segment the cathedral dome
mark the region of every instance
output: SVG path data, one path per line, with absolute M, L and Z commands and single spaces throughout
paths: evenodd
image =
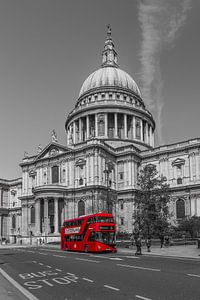
M 99 88 L 102 87 L 118 87 L 130 90 L 136 94 L 137 95 L 141 96 L 139 89 L 137 85 L 133 79 L 129 74 L 115 66 L 106 65 L 92 73 L 88 77 L 84 82 L 80 90 L 79 97 L 83 94 L 93 89 Z
M 102 54 L 102 63 L 101 68 L 90 74 L 84 82 L 80 90 L 79 95 L 79 99 L 84 93 L 100 88 L 105 87 L 119 88 L 126 89 L 132 92 L 141 98 L 141 95 L 139 89 L 136 83 L 131 76 L 124 71 L 119 68 L 117 62 L 117 53 L 113 42 L 111 36 L 111 29 L 109 25 L 108 27 L 107 38 L 105 42 L 104 47 Z

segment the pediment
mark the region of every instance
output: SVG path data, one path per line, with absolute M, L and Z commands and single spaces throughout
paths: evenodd
M 178 158 L 172 162 L 172 166 L 177 166 L 184 165 L 185 164 L 185 160 L 180 158 Z
M 49 158 L 54 157 L 55 157 L 64 153 L 66 153 L 71 150 L 66 147 L 57 143 L 53 142 L 52 142 L 49 144 L 37 155 L 36 160 L 41 159 Z

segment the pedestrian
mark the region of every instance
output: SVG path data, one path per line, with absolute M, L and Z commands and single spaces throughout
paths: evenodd
M 165 246 L 168 247 L 169 245 L 169 238 L 168 234 L 165 238 Z
M 141 238 L 139 235 L 136 241 L 136 247 L 137 247 L 135 255 L 141 255 L 142 254 L 141 251 L 141 246 L 142 246 L 141 242 Z
M 164 235 L 162 233 L 160 236 L 160 247 L 163 248 L 164 240 Z
M 147 252 L 151 252 L 150 248 L 151 246 L 151 238 L 149 237 L 148 236 L 146 240 Z

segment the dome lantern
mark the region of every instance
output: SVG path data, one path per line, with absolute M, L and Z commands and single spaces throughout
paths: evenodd
M 107 27 L 107 38 L 105 42 L 104 49 L 102 53 L 102 67 L 107 67 L 109 66 L 118 67 L 117 60 L 117 52 L 116 52 L 114 44 L 112 40 L 111 33 L 111 28 L 109 24 Z

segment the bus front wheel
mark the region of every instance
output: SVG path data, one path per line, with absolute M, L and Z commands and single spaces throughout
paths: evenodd
M 84 252 L 87 253 L 88 251 L 88 246 L 86 245 L 84 245 Z

